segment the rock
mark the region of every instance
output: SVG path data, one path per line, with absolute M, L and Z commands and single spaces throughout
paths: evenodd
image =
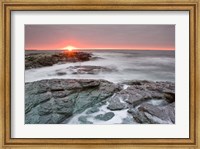
M 46 103 L 40 104 L 38 108 L 38 113 L 40 116 L 45 115 L 51 114 L 53 112 L 52 107 L 53 107 L 52 104 L 53 103 L 47 102 Z
M 82 112 L 87 109 L 92 107 L 99 104 L 99 105 L 103 103 L 103 101 L 112 96 L 116 92 L 120 90 L 119 86 L 107 81 L 103 80 L 89 80 L 59 79 L 53 79 L 49 80 L 45 80 L 27 83 L 25 85 L 25 123 L 36 124 L 36 123 L 40 124 L 45 123 L 51 124 L 49 123 L 55 124 L 62 123 L 62 121 L 66 120 L 74 115 L 74 114 Z M 94 109 L 90 111 L 90 112 L 94 112 Z
M 113 97 L 109 100 L 109 104 L 107 108 L 111 110 L 119 110 L 123 109 L 127 107 L 125 103 L 122 103 L 118 97 L 117 96 L 117 95 Z
M 92 122 L 88 121 L 86 116 L 81 116 L 77 119 L 82 123 L 80 124 L 92 124 Z
M 75 94 L 71 95 L 71 99 L 70 97 L 60 98 L 56 99 L 58 100 L 54 100 L 54 109 L 55 113 L 66 115 L 68 117 L 72 115 L 73 113 L 73 107 L 75 103 L 75 100 L 76 94 L 74 95 Z
M 168 102 L 174 102 L 175 100 L 175 94 L 173 94 L 175 89 L 174 83 L 168 82 L 157 82 L 145 81 L 147 80 L 142 81 L 134 80 L 135 81 L 123 82 L 123 84 L 129 84 L 129 87 L 123 90 L 122 90 L 118 93 L 118 97 L 122 99 L 124 101 L 130 104 L 135 107 L 136 106 L 140 105 L 141 103 L 146 102 L 151 99 L 164 99 Z M 170 92 L 170 96 L 169 98 L 169 94 Z
M 51 80 L 47 82 L 47 84 L 49 87 L 51 91 L 52 92 L 63 91 L 67 91 L 67 92 L 75 90 L 75 91 L 82 88 L 81 83 L 74 79 L 65 79 L 67 80 L 63 79 L 51 79 Z
M 90 60 L 90 59 L 92 56 L 92 54 L 84 52 L 77 52 L 76 55 L 77 59 L 81 61 L 86 61 Z
M 96 87 L 100 85 L 100 81 L 98 80 L 93 80 L 85 79 L 81 81 L 80 84 L 82 87 Z
M 41 103 L 48 101 L 52 97 L 50 92 L 45 92 L 47 93 L 37 94 L 33 95 L 33 94 L 30 95 L 26 93 L 25 96 L 25 113 L 29 112 L 32 108 L 40 104 Z
M 93 106 L 98 103 L 101 102 L 106 99 L 113 95 L 113 94 L 119 90 L 119 86 L 116 85 L 107 81 L 101 80 L 88 80 L 83 80 L 79 83 L 81 84 L 83 88 L 87 88 L 87 90 L 82 90 L 79 94 L 79 95 L 76 100 L 74 111 L 77 112 L 81 112 L 88 108 Z
M 132 114 L 133 117 L 136 122 L 143 124 L 149 124 L 150 122 L 149 121 L 144 114 L 145 113 L 137 112 L 139 111 L 134 108 L 131 109 L 130 109 L 127 111 L 131 114 Z
M 167 101 L 171 103 L 175 101 L 175 93 L 173 92 L 164 92 L 164 96 Z
M 87 110 L 86 114 L 92 114 L 100 111 L 98 107 L 96 106 L 94 107 L 93 107 L 88 110 Z
M 128 117 L 130 116 L 127 117 L 122 120 L 122 124 L 131 124 L 135 123 L 133 119 L 133 117 Z
M 109 68 L 101 66 L 96 66 L 86 65 L 84 66 L 71 66 L 67 68 L 66 68 L 69 73 L 74 74 L 97 74 L 102 72 L 107 73 L 114 72 L 118 71 L 114 68 Z
M 91 114 L 99 111 L 99 107 L 108 103 L 108 109 L 113 110 L 120 110 L 124 109 L 129 108 L 128 112 L 129 112 L 136 122 L 141 123 L 157 124 L 158 123 L 175 123 L 175 88 L 174 83 L 168 82 L 162 82 L 136 81 L 130 82 L 131 85 L 123 89 L 122 84 L 115 84 L 111 82 L 104 80 L 80 79 L 53 79 L 49 80 L 44 80 L 26 83 L 25 84 L 25 124 L 59 124 L 64 122 L 68 122 L 73 116 L 86 110 L 85 114 Z M 104 121 L 110 120 L 114 115 L 113 111 L 103 114 L 98 115 L 94 118 Z M 88 118 L 80 118 L 80 121 L 85 121 L 85 123 L 91 123 L 86 121 Z
M 45 52 L 29 53 L 29 51 L 26 51 L 25 60 L 25 69 L 40 68 L 40 67 L 51 66 L 55 64 L 60 64 L 68 62 L 77 62 L 88 61 L 92 58 L 92 54 L 84 52 L 74 51 L 68 52 L 70 51 L 60 52 Z M 65 75 L 65 74 L 61 72 L 57 74 L 60 75 Z
M 65 90 L 63 91 L 54 91 L 52 92 L 52 96 L 55 98 L 63 98 L 75 92 L 71 91 Z
M 152 98 L 151 95 L 151 94 L 146 91 L 142 89 L 138 89 L 134 87 L 128 87 L 127 89 L 123 90 L 118 93 L 118 98 L 120 98 L 124 101 L 133 106 L 136 106 L 147 100 Z
M 65 116 L 60 114 L 53 113 L 49 115 L 41 116 L 39 118 L 39 122 L 37 123 L 42 124 L 57 124 L 61 122 L 65 119 Z
M 143 123 L 158 124 L 164 123 L 162 124 L 175 123 L 175 114 L 174 103 L 166 106 L 161 107 L 152 105 L 150 104 L 144 103 L 137 108 L 139 109 L 132 108 L 134 109 L 129 109 L 129 111 L 128 112 L 132 114 L 133 118 L 139 123 Z
M 48 83 L 47 85 L 46 80 L 40 80 L 42 81 L 38 82 L 25 83 L 25 90 L 26 92 L 25 93 L 26 95 L 39 94 L 47 92 L 48 88 Z
M 124 84 L 125 84 L 133 86 L 136 88 L 141 88 L 146 89 L 150 91 L 165 92 L 169 92 L 176 93 L 174 92 L 175 90 L 175 84 L 172 82 L 167 82 L 169 81 L 164 82 L 160 81 L 161 82 L 156 82 L 144 80 L 134 80 L 130 81 L 126 81 L 121 83 Z
M 122 82 L 122 84 L 131 85 L 142 85 L 146 83 L 150 83 L 150 81 L 144 80 L 132 80 L 130 81 L 131 80 Z M 151 83 L 153 83 L 152 81 Z
M 62 76 L 68 74 L 65 72 L 58 72 L 56 73 L 58 76 Z
M 107 121 L 113 118 L 115 114 L 113 112 L 109 112 L 104 114 L 100 114 L 96 116 L 95 115 L 95 119 L 102 120 L 103 121 Z

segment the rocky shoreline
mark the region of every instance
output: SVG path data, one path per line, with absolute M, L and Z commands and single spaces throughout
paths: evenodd
M 80 62 L 92 60 L 92 58 L 93 58 L 91 53 L 76 51 L 62 51 L 64 52 L 60 52 L 48 53 L 49 52 L 43 53 L 29 53 L 27 52 L 25 56 L 25 69 L 39 68 L 47 66 L 51 66 L 55 64 L 60 64 L 70 62 Z
M 132 118 L 127 121 L 122 123 L 159 124 L 171 124 L 175 123 L 175 84 L 171 82 L 156 82 L 141 80 L 137 80 L 122 82 L 117 84 L 104 80 L 80 79 L 51 79 L 49 80 L 44 80 L 25 83 L 25 124 L 54 124 L 67 123 L 78 114 L 84 112 L 88 115 L 78 117 L 79 124 L 93 124 L 89 117 L 91 115 L 97 113 L 93 118 L 99 121 L 107 121 L 112 120 L 115 115 L 115 112 L 124 111 L 126 112 L 128 116 Z M 109 112 L 97 114 L 98 113 L 103 105 Z

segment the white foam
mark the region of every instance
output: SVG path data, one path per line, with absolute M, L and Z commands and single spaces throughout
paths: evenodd
M 112 111 L 108 109 L 107 110 L 108 103 L 105 103 L 107 104 L 101 106 L 100 108 L 99 106 L 99 111 L 91 114 L 86 114 L 87 111 L 91 109 L 91 108 L 88 109 L 81 113 L 74 116 L 68 123 L 69 124 L 80 124 L 79 120 L 77 119 L 81 116 L 86 116 L 88 121 L 92 122 L 94 124 L 104 124 L 102 125 L 111 124 L 122 124 L 124 119 L 127 118 L 131 119 L 132 120 L 132 124 L 135 123 L 136 123 L 127 111 L 128 111 L 127 109 L 116 111 Z M 96 116 L 100 114 L 104 114 L 108 112 L 113 112 L 115 114 L 114 117 L 107 121 L 103 121 L 101 120 L 95 119 L 95 115 Z

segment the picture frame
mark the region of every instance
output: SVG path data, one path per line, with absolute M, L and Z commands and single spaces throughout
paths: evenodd
M 75 1 L 65 0 L 54 1 L 52 0 L 43 0 L 39 2 L 36 0 L 10 0 L 12 1 L 3 0 L 1 3 L 1 37 L 1 51 L 0 55 L 1 65 L 1 69 L 0 73 L 1 79 L 1 87 L 0 91 L 1 102 L 0 106 L 2 110 L 0 119 L 1 133 L 2 138 L 0 142 L 2 148 L 25 148 L 23 147 L 34 148 L 36 147 L 41 148 L 88 148 L 88 147 L 95 148 L 159 148 L 185 148 L 192 149 L 190 148 L 199 149 L 200 128 L 199 125 L 200 121 L 199 114 L 200 116 L 199 109 L 199 69 L 200 56 L 199 54 L 200 24 L 199 20 L 200 2 L 199 0 L 185 0 L 181 1 L 177 0 L 172 1 L 168 0 L 125 0 L 127 1 L 119 0 L 100 1 L 98 0 L 91 1 L 85 0 L 73 0 Z M 148 11 L 189 11 L 189 20 L 190 28 L 189 39 L 190 59 L 189 63 L 190 67 L 190 87 L 189 115 L 190 119 L 189 134 L 189 139 L 183 138 L 153 138 L 149 139 L 129 138 L 122 139 L 118 138 L 113 139 L 107 138 L 102 139 L 96 138 L 73 139 L 73 138 L 68 139 L 58 138 L 49 139 L 45 138 L 11 138 L 11 72 L 11 11 L 24 11 L 26 10 L 33 11 L 39 10 L 40 11 L 68 11 L 70 10 L 75 11 L 79 10 L 84 11 L 88 10 L 93 11 L 103 11 L 107 10 L 111 11 Z

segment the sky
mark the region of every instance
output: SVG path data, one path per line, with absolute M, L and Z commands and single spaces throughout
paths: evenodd
M 141 50 L 175 50 L 175 25 L 115 25 L 109 24 L 111 25 L 25 25 L 25 50 L 48 50 L 65 49 L 69 47 L 76 49 L 118 49 Z

